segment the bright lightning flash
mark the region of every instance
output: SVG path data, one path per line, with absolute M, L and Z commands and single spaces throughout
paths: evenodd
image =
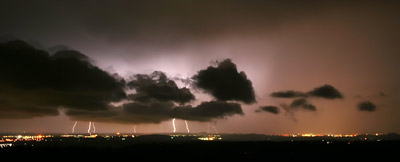
M 212 126 L 216 134 L 219 134 L 215 126 L 213 124 Z
M 90 132 L 91 128 L 91 123 L 93 122 L 89 121 L 89 124 L 88 133 L 91 134 Z
M 190 133 L 190 131 L 187 121 L 185 119 L 186 130 L 187 128 L 187 133 Z
M 72 128 L 72 133 L 76 132 L 75 131 L 75 128 L 77 124 L 77 122 L 76 120 Z
M 93 129 L 93 133 L 96 133 L 96 129 L 95 124 L 96 123 L 92 122 Z
M 172 121 L 173 129 L 174 134 L 176 131 L 175 123 L 175 119 L 174 117 Z

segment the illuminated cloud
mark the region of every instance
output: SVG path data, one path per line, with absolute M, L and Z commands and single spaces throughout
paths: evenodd
M 191 78 L 194 80 L 194 84 L 199 88 L 203 89 L 217 99 L 223 101 L 227 101 L 232 100 L 237 101 L 241 101 L 248 104 L 254 103 L 256 102 L 254 90 L 251 82 L 243 71 L 238 72 L 236 65 L 229 59 L 225 60 L 219 61 L 216 62 L 217 66 L 209 66 L 207 69 L 201 70 L 195 75 Z
M 148 75 L 144 74 L 138 74 L 134 75 L 132 80 L 128 82 L 128 86 L 133 89 L 135 89 L 136 93 L 129 96 L 132 100 L 137 101 L 145 102 L 154 99 L 161 101 L 171 101 L 176 102 L 181 104 L 189 102 L 195 99 L 195 97 L 188 88 L 178 88 L 177 84 L 172 80 L 167 77 L 166 74 L 160 71 L 154 71 L 153 73 Z

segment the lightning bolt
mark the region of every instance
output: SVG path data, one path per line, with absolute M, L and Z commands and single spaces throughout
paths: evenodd
M 94 122 L 92 123 L 93 129 L 93 133 L 96 133 L 95 123 Z
M 187 121 L 185 119 L 186 130 L 187 128 L 187 133 L 190 133 L 190 131 Z
M 93 122 L 89 121 L 89 124 L 88 133 L 91 134 L 90 132 L 91 128 L 91 123 Z
M 175 123 L 175 119 L 174 117 L 172 121 L 173 129 L 174 134 L 176 131 Z
M 134 132 L 135 133 L 137 133 L 136 128 L 137 125 L 135 125 L 133 126 Z
M 210 133 L 210 124 L 207 124 L 207 133 Z
M 77 124 L 77 122 L 76 120 L 72 128 L 72 133 L 76 132 L 75 131 L 75 128 Z
M 213 124 L 212 126 L 216 134 L 219 134 L 215 126 Z

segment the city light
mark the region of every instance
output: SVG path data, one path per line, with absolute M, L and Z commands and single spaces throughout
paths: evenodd
M 118 132 L 114 135 L 106 134 L 102 135 L 94 134 L 63 134 L 58 136 L 38 134 L 39 135 L 8 135 L 0 136 L 0 142 L 1 148 L 13 146 L 13 143 L 18 142 L 26 142 L 33 141 L 31 142 L 54 141 L 66 141 L 76 139 L 76 140 L 91 139 L 96 139 L 100 140 L 103 139 L 107 140 L 114 139 L 118 139 L 124 141 L 131 141 L 131 139 L 146 135 L 129 134 L 125 134 Z M 368 134 L 330 134 L 299 133 L 295 134 L 268 135 L 264 135 L 268 137 L 269 142 L 271 137 L 280 138 L 280 140 L 296 141 L 297 140 L 304 140 L 304 138 L 308 138 L 311 140 L 316 140 L 321 141 L 327 144 L 331 144 L 332 142 L 345 140 L 347 144 L 353 144 L 353 141 L 375 141 L 379 142 L 384 140 L 386 134 L 379 133 L 367 135 Z M 211 141 L 215 141 L 222 140 L 221 134 L 215 134 L 193 133 L 190 134 L 186 133 L 172 133 L 161 135 L 168 137 L 172 140 L 192 140 Z

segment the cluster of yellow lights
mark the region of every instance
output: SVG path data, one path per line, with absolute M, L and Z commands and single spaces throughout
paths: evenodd
M 72 134 L 74 135 L 64 134 L 66 135 L 61 135 L 61 137 L 66 138 L 83 138 L 86 136 L 82 135 L 78 135 Z
M 222 140 L 222 138 L 220 137 L 213 136 L 211 137 L 201 137 L 197 138 L 198 140 L 211 141 L 218 140 Z
M 20 135 L 14 136 L 10 135 L 12 136 L 3 136 L 3 137 L 1 140 L 0 138 L 0 142 L 8 142 L 25 141 L 41 141 L 45 138 L 54 137 L 50 135 L 44 135 L 28 136 L 24 136 Z
M 92 134 L 94 135 L 84 136 L 84 138 L 96 138 L 97 136 L 97 134 Z
M 359 135 L 357 134 L 319 134 L 307 133 L 303 134 L 297 133 L 299 134 L 290 134 L 292 135 L 287 134 L 283 134 L 280 136 L 289 137 L 324 137 L 324 136 L 337 138 L 344 137 L 355 137 Z M 379 134 L 377 133 L 374 135 L 378 136 Z
M 340 137 L 338 138 L 343 137 L 355 137 L 359 135 L 357 134 L 343 134 L 345 135 L 339 134 L 328 134 L 327 136 L 329 137 L 333 137 L 337 138 Z

